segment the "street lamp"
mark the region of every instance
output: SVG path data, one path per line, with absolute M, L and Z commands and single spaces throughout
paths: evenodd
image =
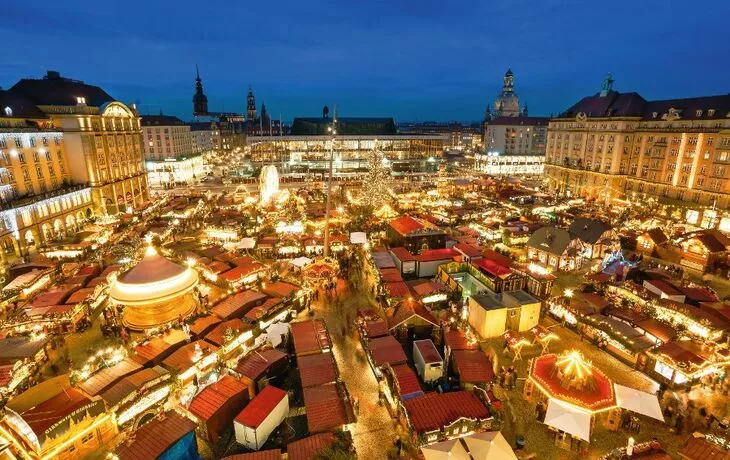
M 570 298 L 572 297 L 574 293 L 573 289 L 569 289 L 569 288 L 564 290 L 564 295 L 566 298 Z
M 337 132 L 336 129 L 336 124 L 337 120 L 335 115 L 332 121 L 332 126 L 328 126 L 328 131 L 331 135 L 329 166 L 329 174 L 327 183 L 326 204 L 325 224 L 324 247 L 324 258 L 326 259 L 329 254 L 329 237 L 330 217 L 331 195 L 331 185 L 333 173 L 334 151 L 334 145 Z

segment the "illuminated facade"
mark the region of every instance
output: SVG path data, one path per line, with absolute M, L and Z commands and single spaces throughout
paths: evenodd
M 487 121 L 485 125 L 485 152 L 502 155 L 527 155 L 544 156 L 546 144 L 548 123 L 549 119 L 541 117 L 500 117 Z
M 646 101 L 638 93 L 620 93 L 612 90 L 613 80 L 609 75 L 599 93 L 585 98 L 549 122 L 545 169 L 552 188 L 562 194 L 607 200 L 618 197 L 650 196 L 665 202 L 713 206 L 723 209 L 730 207 L 730 183 L 727 179 L 730 172 L 730 95 L 655 101 Z
M 191 132 L 191 127 L 178 118 L 173 116 L 159 115 L 143 115 L 141 122 L 143 134 L 145 160 L 158 160 L 173 159 L 181 157 L 191 157 L 193 154 L 193 142 Z
M 250 152 L 251 162 L 255 165 L 262 165 L 266 163 L 276 163 L 282 176 L 313 173 L 322 175 L 328 170 L 330 154 L 330 149 L 334 147 L 334 157 L 333 168 L 334 174 L 340 176 L 365 174 L 368 169 L 368 158 L 374 149 L 381 151 L 385 157 L 384 161 L 390 166 L 394 175 L 407 175 L 427 172 L 436 173 L 437 160 L 443 154 L 444 138 L 438 135 L 395 135 L 338 135 L 333 146 L 331 137 L 323 135 L 301 136 L 248 137 L 247 142 Z
M 149 200 L 146 172 L 144 168 L 140 120 L 135 109 L 115 100 L 101 88 L 83 82 L 62 77 L 56 72 L 49 71 L 43 79 L 22 79 L 9 90 L 25 97 L 38 107 L 64 134 L 64 142 L 71 182 L 90 186 L 95 210 L 99 212 L 112 214 L 136 207 Z
M 76 388 L 70 387 L 64 388 L 55 382 L 45 386 L 42 391 L 35 391 L 36 395 L 22 395 L 18 401 L 13 400 L 5 409 L 5 413 L 0 426 L 0 433 L 8 444 L 9 451 L 16 455 L 12 458 L 37 459 L 53 459 L 70 460 L 84 457 L 110 444 L 118 432 L 112 416 L 106 410 L 104 401 L 100 397 L 89 398 Z
M 204 160 L 202 156 L 194 156 L 190 158 L 168 159 L 161 161 L 146 161 L 146 167 L 148 174 L 148 182 L 151 187 L 162 186 L 169 184 L 186 184 L 190 185 L 198 183 L 205 173 Z
M 504 175 L 516 176 L 521 175 L 541 175 L 543 172 L 545 159 L 544 155 L 502 155 L 486 153 L 487 154 L 476 154 L 475 168 L 479 171 L 495 176 Z
M 190 126 L 175 116 L 154 115 L 142 117 L 143 140 L 145 155 L 145 165 L 148 172 L 148 181 L 151 186 L 160 186 L 176 184 L 195 184 L 204 174 L 204 165 L 202 151 L 195 151 L 202 146 L 195 142 Z M 212 135 L 209 146 L 212 150 Z M 202 136 L 194 138 L 201 141 Z M 201 134 L 207 131 L 197 131 Z
M 44 244 L 77 230 L 79 224 L 92 214 L 91 192 L 82 185 L 73 185 L 70 174 L 68 157 L 65 150 L 64 135 L 54 122 L 28 99 L 16 92 L 0 90 L 0 260 L 4 261 L 9 254 L 22 255 L 26 253 L 28 246 Z

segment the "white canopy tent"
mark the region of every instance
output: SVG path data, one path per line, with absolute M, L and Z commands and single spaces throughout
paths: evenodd
M 288 324 L 283 322 L 272 323 L 266 330 L 266 333 L 270 341 L 274 347 L 279 346 L 282 341 L 282 336 L 288 336 L 290 328 Z
M 255 238 L 248 237 L 244 237 L 239 242 L 237 247 L 240 249 L 252 249 L 254 248 L 256 243 L 254 239 Z
M 502 434 L 498 431 L 473 434 L 465 437 L 445 441 L 421 447 L 421 450 L 426 460 L 518 460 L 513 450 Z
M 425 460 L 473 460 L 466 451 L 459 439 L 452 439 L 442 442 L 436 443 L 421 447 Z
M 302 268 L 308 265 L 313 262 L 313 260 L 309 258 L 305 257 L 299 257 L 290 261 L 291 264 L 299 268 Z
M 353 244 L 363 244 L 361 245 L 367 244 L 367 236 L 365 232 L 351 232 L 350 235 L 350 242 Z
M 619 407 L 665 422 L 662 412 L 657 395 L 648 393 L 618 384 L 614 384 L 616 397 Z
M 571 406 L 551 399 L 548 404 L 544 423 L 557 429 L 565 432 L 575 437 L 588 441 L 590 441 L 591 422 L 591 414 L 586 411 L 580 410 Z
M 502 434 L 498 431 L 487 432 L 479 433 L 463 438 L 463 442 L 467 445 L 469 453 L 474 460 L 518 460 L 512 448 Z

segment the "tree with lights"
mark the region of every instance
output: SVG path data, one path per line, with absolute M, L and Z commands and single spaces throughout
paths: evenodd
M 387 158 L 380 150 L 374 149 L 368 160 L 368 173 L 363 181 L 362 191 L 361 204 L 368 207 L 377 208 L 388 201 L 392 180 L 391 171 L 387 164 Z

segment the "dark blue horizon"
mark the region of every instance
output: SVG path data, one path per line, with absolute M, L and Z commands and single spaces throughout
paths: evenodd
M 504 71 L 510 66 L 516 75 L 516 91 L 534 116 L 561 112 L 581 98 L 596 92 L 607 72 L 613 72 L 617 91 L 636 91 L 649 100 L 730 93 L 730 62 L 725 23 L 730 16 L 730 1 L 708 0 L 701 7 L 675 1 L 615 1 L 610 3 L 546 0 L 539 2 L 500 0 L 489 1 L 377 0 L 366 2 L 259 2 L 225 5 L 188 0 L 149 2 L 135 0 L 90 4 L 76 0 L 64 2 L 32 2 L 7 0 L 0 26 L 5 38 L 0 85 L 6 89 L 22 78 L 39 78 L 49 69 L 60 71 L 62 75 L 101 86 L 120 101 L 139 102 L 142 113 L 165 113 L 191 120 L 195 67 L 198 63 L 211 110 L 245 112 L 247 86 L 253 86 L 258 106 L 265 103 L 272 117 L 317 116 L 324 104 L 336 105 L 341 116 L 391 116 L 400 121 L 478 121 L 499 92 Z

